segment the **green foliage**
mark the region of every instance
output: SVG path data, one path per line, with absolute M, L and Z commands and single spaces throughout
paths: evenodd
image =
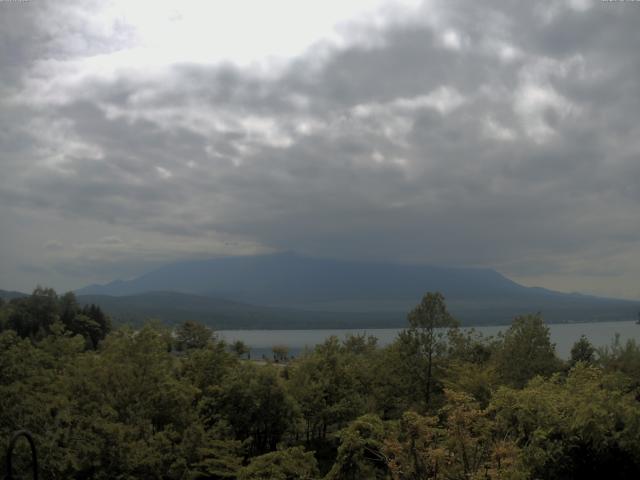
M 450 390 L 464 392 L 470 395 L 484 407 L 488 405 L 493 392 L 498 385 L 499 379 L 492 359 L 495 355 L 499 345 L 497 341 L 490 337 L 486 339 L 472 329 L 465 331 L 458 329 L 450 329 L 448 335 L 449 350 L 447 358 L 447 369 L 442 382 L 444 386 Z
M 634 394 L 627 393 L 616 388 L 617 380 L 599 369 L 578 363 L 565 380 L 558 374 L 546 380 L 539 377 L 522 390 L 503 387 L 496 393 L 491 405 L 498 430 L 517 441 L 523 450 L 522 457 L 535 478 L 555 479 L 568 478 L 601 478 L 616 472 L 616 478 L 631 478 L 638 473 L 640 466 L 640 421 L 638 403 Z
M 633 338 L 622 344 L 619 335 L 616 334 L 611 345 L 597 350 L 598 359 L 598 363 L 603 366 L 606 370 L 614 372 L 621 372 L 631 379 L 636 386 L 640 386 L 640 346 Z
M 273 357 L 273 358 L 275 362 L 279 362 L 286 361 L 288 358 L 289 348 L 285 345 L 275 345 L 272 347 Z
M 156 478 L 169 480 L 222 479 L 280 479 L 503 480 L 587 478 L 637 478 L 640 469 L 640 348 L 634 340 L 622 344 L 617 337 L 611 345 L 596 352 L 584 337 L 575 344 L 568 367 L 556 358 L 546 327 L 539 316 L 519 317 L 502 337 L 490 339 L 456 328 L 439 294 L 428 294 L 410 315 L 410 328 L 393 344 L 379 349 L 373 336 L 348 336 L 342 341 L 333 337 L 283 366 L 243 360 L 247 345 L 241 343 L 229 349 L 207 327 L 187 321 L 174 332 L 154 323 L 135 330 L 120 328 L 112 332 L 109 320 L 95 305 L 80 307 L 72 293 L 58 297 L 52 290 L 37 288 L 32 296 L 0 304 L 0 438 L 8 438 L 15 429 L 28 428 L 35 436 L 43 478 L 108 479 Z M 16 450 L 16 468 L 26 471 L 29 460 L 26 448 Z M 0 478 L 7 474 L 0 464 Z
M 289 371 L 289 388 L 299 406 L 304 423 L 305 441 L 310 442 L 320 439 L 325 440 L 331 427 L 340 428 L 364 411 L 366 388 L 360 375 L 366 368 L 356 368 L 358 354 L 347 353 L 336 337 L 330 337 L 325 343 L 316 347 L 315 351 L 299 359 Z
M 316 460 L 312 452 L 305 452 L 302 447 L 292 447 L 287 449 L 268 453 L 260 456 L 254 457 L 249 464 L 238 472 L 238 480 L 314 480 L 320 478 Z
M 243 341 L 239 340 L 237 340 L 230 345 L 230 350 L 235 353 L 238 357 L 242 357 L 243 355 L 247 354 L 248 358 L 250 358 L 250 348 Z
M 343 348 L 346 353 L 363 355 L 375 353 L 377 346 L 378 339 L 376 337 L 364 334 L 349 334 L 343 341 Z
M 443 466 L 450 478 L 490 478 L 494 479 L 511 478 L 520 478 L 524 473 L 518 457 L 518 449 L 513 442 L 495 435 L 494 427 L 486 412 L 468 394 L 451 391 L 447 391 L 447 403 L 440 413 L 446 416 L 446 440 L 444 444 L 448 459 Z
M 540 315 L 528 315 L 515 318 L 511 326 L 502 337 L 502 343 L 496 351 L 496 370 L 502 381 L 507 384 L 520 388 L 536 375 L 548 376 L 562 368 L 562 364 L 555 354 L 555 346 L 551 343 L 549 330 Z
M 375 351 L 363 358 L 364 364 L 360 369 L 361 375 L 368 374 L 369 378 L 366 384 L 366 399 L 371 404 L 368 410 L 377 413 L 381 418 L 386 419 L 398 418 L 405 411 L 422 402 L 422 395 L 419 388 L 416 388 L 414 372 L 407 362 L 407 356 L 400 342 L 396 341 L 390 345 Z
M 7 329 L 12 329 L 21 337 L 39 341 L 52 333 L 52 329 L 55 324 L 60 322 L 66 330 L 74 335 L 80 335 L 85 339 L 86 347 L 95 349 L 111 330 L 111 321 L 97 305 L 90 305 L 80 308 L 73 293 L 69 292 L 59 298 L 54 289 L 37 287 L 30 297 L 12 299 L 10 303 L 0 310 L 0 331 Z
M 241 441 L 249 441 L 249 455 L 261 454 L 274 449 L 286 433 L 294 427 L 297 413 L 295 403 L 286 390 L 284 383 L 275 367 L 250 365 L 245 363 L 237 366 L 225 376 L 220 384 L 209 387 L 200 403 L 200 414 L 207 428 L 213 428 L 216 424 L 223 422 L 228 425 L 234 439 Z
M 411 329 L 419 330 L 421 335 L 428 335 L 438 328 L 457 326 L 457 322 L 449 313 L 446 307 L 444 296 L 438 292 L 428 292 L 423 297 L 421 301 L 408 315 L 408 319 Z
M 71 331 L 82 335 L 89 341 L 94 349 L 97 348 L 99 342 L 105 338 L 106 334 L 110 332 L 112 328 L 111 320 L 101 309 L 99 306 L 93 304 L 89 305 L 86 305 L 81 309 L 80 314 L 91 319 L 93 326 L 89 329 L 80 328 L 76 331 L 72 326 Z
M 485 338 L 482 334 L 472 329 L 462 330 L 458 328 L 450 328 L 447 333 L 449 350 L 448 355 L 449 360 L 473 364 L 486 365 L 494 354 L 498 347 L 497 341 L 492 337 Z
M 590 364 L 594 363 L 595 357 L 595 349 L 589 340 L 583 335 L 582 335 L 579 340 L 575 342 L 571 349 L 570 355 L 569 366 L 575 366 L 579 362 Z
M 244 447 L 242 442 L 221 438 L 215 430 L 206 431 L 201 424 L 196 422 L 185 431 L 182 447 L 188 467 L 189 472 L 188 479 L 235 479 L 242 465 L 242 460 L 244 456 Z
M 177 350 L 180 351 L 205 348 L 213 339 L 213 333 L 211 329 L 200 323 L 192 321 L 185 321 L 175 328 L 175 345 Z
M 398 341 L 401 345 L 404 363 L 420 393 L 426 406 L 430 406 L 434 383 L 434 375 L 440 367 L 439 361 L 444 355 L 447 349 L 446 340 L 447 333 L 444 329 L 457 327 L 457 321 L 448 313 L 442 293 L 426 293 L 420 303 L 408 314 L 409 328 L 400 333 Z
M 15 299 L 11 302 L 11 308 L 7 324 L 7 326 L 17 332 L 20 337 L 27 338 L 38 339 L 42 338 L 49 333 L 51 325 L 59 319 L 58 299 L 54 290 L 49 288 L 43 288 L 39 286 L 35 289 L 30 297 Z
M 436 479 L 522 479 L 526 478 L 526 472 L 519 459 L 519 450 L 513 442 L 503 438 L 497 438 L 493 423 L 486 410 L 481 409 L 470 395 L 449 390 L 445 392 L 448 401 L 439 413 L 439 417 L 425 417 L 411 411 L 405 412 L 399 422 L 391 429 L 383 448 L 393 480 Z
M 225 348 L 225 344 L 221 342 L 211 342 L 206 348 L 190 350 L 184 357 L 181 363 L 182 369 L 182 376 L 202 392 L 221 383 L 230 370 L 237 365 L 238 360 L 228 353 Z
M 338 435 L 340 442 L 335 463 L 324 480 L 337 480 L 382 479 L 389 478 L 389 474 L 386 457 L 382 452 L 385 435 L 385 429 L 382 420 L 374 415 L 365 415 L 353 421 L 343 430 Z
M 447 374 L 443 381 L 444 386 L 449 389 L 465 393 L 471 396 L 484 407 L 488 405 L 494 392 L 499 385 L 499 379 L 494 367 L 490 364 L 480 364 L 455 360 L 450 362 L 447 370 Z

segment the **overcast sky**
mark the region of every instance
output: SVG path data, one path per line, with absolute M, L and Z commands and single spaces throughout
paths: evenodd
M 560 1 L 339 1 L 261 0 L 207 1 L 0 1 L 0 288 L 30 290 L 39 283 L 63 290 L 135 275 L 178 259 L 289 250 L 320 257 L 491 267 L 526 285 L 640 299 L 640 2 Z

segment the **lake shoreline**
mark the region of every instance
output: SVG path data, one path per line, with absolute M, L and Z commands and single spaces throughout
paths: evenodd
M 328 326 L 325 328 L 320 328 L 313 326 L 306 328 L 272 328 L 266 327 L 260 328 L 214 329 L 215 332 L 226 332 L 231 331 L 236 332 L 244 331 L 248 332 L 263 331 L 295 331 L 342 330 L 346 331 L 361 330 L 401 329 L 408 328 L 408 321 L 405 326 L 393 326 L 395 325 L 363 327 L 356 325 L 351 327 L 347 326 Z M 636 319 L 630 319 L 628 320 L 607 320 L 585 321 L 573 322 L 575 321 L 561 322 L 545 322 L 547 326 L 556 325 L 584 325 L 599 324 L 622 323 L 632 323 L 636 324 Z M 504 323 L 486 323 L 469 325 L 465 324 L 459 325 L 459 328 L 468 329 L 497 327 L 509 327 L 512 322 Z M 640 331 L 640 324 L 638 326 Z
M 289 353 L 296 356 L 305 351 L 313 348 L 331 336 L 336 336 L 341 340 L 350 335 L 369 335 L 377 338 L 379 347 L 387 346 L 395 340 L 399 332 L 407 327 L 379 328 L 356 328 L 347 329 L 330 328 L 322 329 L 250 329 L 220 330 L 216 331 L 219 337 L 229 343 L 240 340 L 250 347 L 253 358 L 271 357 L 273 345 L 283 345 L 289 348 Z M 556 352 L 560 358 L 568 358 L 570 350 L 574 343 L 583 335 L 589 339 L 595 347 L 604 347 L 612 344 L 617 333 L 623 343 L 631 339 L 640 342 L 640 325 L 636 325 L 634 319 L 625 321 L 556 323 L 547 325 L 549 329 L 551 340 L 556 346 Z M 488 325 L 484 326 L 460 326 L 464 330 L 472 330 L 487 338 L 495 336 L 507 329 L 509 325 Z

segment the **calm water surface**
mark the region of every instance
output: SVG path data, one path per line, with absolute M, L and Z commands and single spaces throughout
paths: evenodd
M 394 341 L 400 329 L 386 329 L 348 330 L 341 329 L 330 330 L 230 330 L 218 331 L 219 335 L 228 342 L 240 340 L 246 343 L 251 349 L 253 358 L 259 358 L 263 355 L 271 357 L 271 348 L 275 345 L 286 345 L 291 355 L 297 356 L 306 348 L 312 348 L 333 335 L 343 340 L 348 334 L 363 334 L 372 335 L 378 338 L 378 345 L 383 346 Z M 597 347 L 610 345 L 616 334 L 620 334 L 620 339 L 624 342 L 630 338 L 640 342 L 640 326 L 631 321 L 625 322 L 554 324 L 549 325 L 552 340 L 556 345 L 556 351 L 561 358 L 568 358 L 570 350 L 575 341 L 583 334 Z M 486 336 L 493 336 L 509 326 L 485 326 L 474 329 Z

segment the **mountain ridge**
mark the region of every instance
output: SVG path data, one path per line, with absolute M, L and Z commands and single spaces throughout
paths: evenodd
M 16 298 L 20 298 L 28 296 L 28 294 L 22 292 L 9 290 L 4 290 L 0 289 L 0 297 L 4 300 L 11 300 Z
M 462 288 L 473 286 L 475 295 L 489 294 L 493 290 L 497 293 L 540 287 L 524 287 L 492 269 L 399 264 L 393 263 L 337 260 L 301 256 L 289 252 L 285 253 L 249 256 L 225 257 L 203 260 L 191 260 L 169 264 L 129 280 L 116 280 L 103 285 L 92 285 L 75 290 L 79 294 L 92 294 L 125 295 L 150 291 L 174 291 L 186 293 L 222 296 L 226 298 L 257 296 L 255 293 L 242 293 L 260 287 L 264 293 L 283 295 L 272 285 L 274 280 L 287 284 L 280 290 L 285 290 L 287 301 L 295 297 L 311 300 L 324 296 L 336 299 L 336 288 L 349 286 L 348 299 L 358 295 L 365 298 L 378 294 L 395 297 L 399 295 L 412 297 L 425 291 L 425 283 L 432 284 L 433 289 L 457 293 Z M 307 286 L 300 280 L 312 279 Z M 267 281 L 272 283 L 271 288 L 266 288 Z M 416 281 L 422 282 L 416 287 Z
M 195 320 L 217 329 L 290 329 L 363 328 L 400 327 L 405 323 L 404 315 L 370 312 L 350 312 L 342 313 L 288 309 L 248 304 L 222 299 L 176 292 L 163 292 L 157 291 L 127 296 L 77 295 L 79 304 L 97 304 L 110 315 L 116 323 L 138 325 L 149 320 L 159 320 L 171 326 L 186 320 Z
M 640 302 L 553 291 L 540 287 L 526 287 L 491 269 L 395 264 L 380 262 L 360 262 L 306 257 L 288 253 L 185 261 L 166 265 L 128 281 L 119 280 L 100 286 L 90 286 L 75 291 L 79 296 L 101 295 L 110 297 L 108 303 L 124 308 L 128 297 L 155 292 L 169 292 L 188 296 L 174 297 L 181 302 L 198 304 L 204 298 L 233 302 L 244 305 L 245 310 L 266 309 L 262 314 L 280 325 L 287 319 L 298 326 L 305 316 L 313 326 L 326 321 L 335 325 L 335 318 L 343 318 L 339 323 L 348 326 L 350 319 L 372 318 L 371 326 L 384 324 L 386 318 L 389 326 L 396 326 L 427 291 L 439 291 L 444 294 L 450 309 L 463 323 L 471 325 L 508 323 L 515 315 L 542 312 L 548 322 L 566 322 L 634 319 Z M 166 308 L 200 314 L 195 307 L 166 304 Z M 211 304 L 212 312 L 220 306 Z M 130 298 L 133 311 L 136 302 Z M 166 313 L 167 318 L 176 316 Z

